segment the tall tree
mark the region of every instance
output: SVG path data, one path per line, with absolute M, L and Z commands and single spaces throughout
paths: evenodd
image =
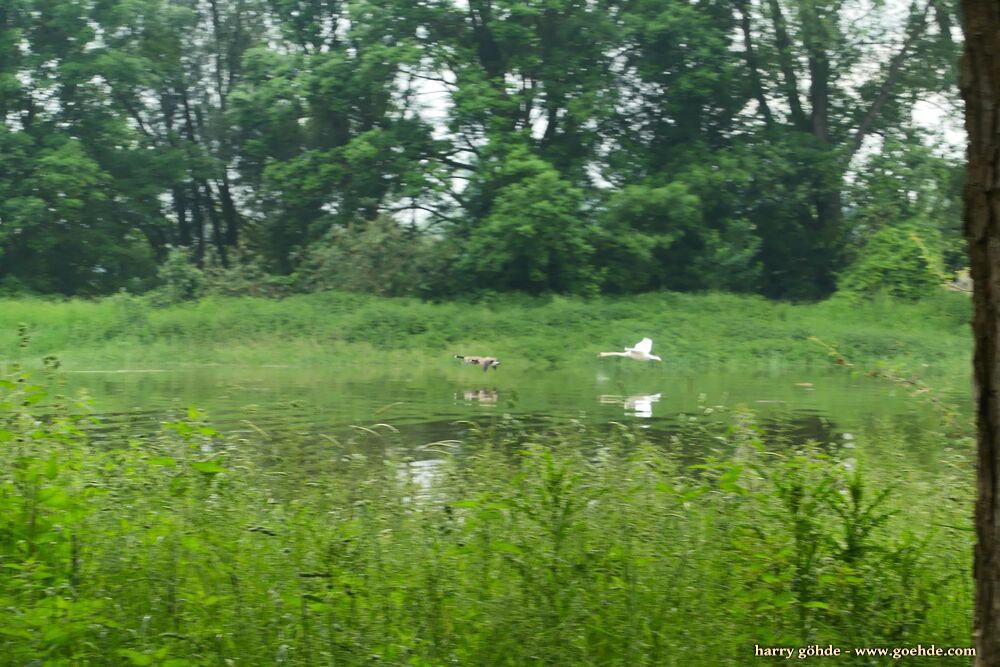
M 22 0 L 5 4 L 0 14 L 2 40 L 6 43 L 0 63 L 0 145 L 0 280 L 38 291 L 71 294 L 96 294 L 127 286 L 138 287 L 153 271 L 147 236 L 157 234 L 157 214 L 145 208 L 133 188 L 136 182 L 122 177 L 126 171 L 149 164 L 129 124 L 125 110 L 109 102 L 102 67 L 107 49 L 102 47 L 97 5 L 86 3 L 68 3 L 57 0 Z
M 272 18 L 285 40 L 280 49 L 262 46 L 247 52 L 244 62 L 249 79 L 235 91 L 228 119 L 238 128 L 240 157 L 245 184 L 255 190 L 254 207 L 260 222 L 254 240 L 274 267 L 283 272 L 292 272 L 307 246 L 321 239 L 331 227 L 375 220 L 380 213 L 396 211 L 419 200 L 427 186 L 422 162 L 431 151 L 431 128 L 413 112 L 412 82 L 403 77 L 404 65 L 411 65 L 421 57 L 414 47 L 411 13 L 385 3 L 364 1 L 292 0 L 274 4 Z
M 813 297 L 831 293 L 847 235 L 843 220 L 845 176 L 867 140 L 891 128 L 910 124 L 913 105 L 925 94 L 946 91 L 952 84 L 953 43 L 950 31 L 953 9 L 941 0 L 917 0 L 909 6 L 902 21 L 894 21 L 889 5 L 861 0 L 852 3 L 835 0 L 765 0 L 758 5 L 746 2 L 740 4 L 743 46 L 757 113 L 772 144 L 783 145 L 796 169 L 790 174 L 795 181 L 809 186 L 806 200 L 794 199 L 797 208 L 789 211 L 807 244 L 795 254 L 806 256 L 809 275 L 785 275 L 784 282 L 806 281 L 814 286 Z M 761 223 L 764 253 L 779 256 L 789 230 L 772 218 Z
M 471 227 L 489 216 L 497 195 L 518 171 L 496 168 L 497 161 L 522 160 L 526 149 L 555 168 L 560 177 L 576 187 L 593 184 L 587 168 L 594 163 L 614 101 L 611 68 L 616 32 L 613 2 L 574 0 L 472 0 L 466 4 L 435 0 L 419 15 L 425 58 L 423 71 L 417 73 L 445 90 L 451 105 L 446 119 L 448 134 L 435 159 L 450 167 L 472 186 L 458 192 L 447 182 L 443 187 Z
M 1000 5 L 994 0 L 962 0 L 966 45 L 962 65 L 961 87 L 966 106 L 966 127 L 968 134 L 968 160 L 964 216 L 974 287 L 974 310 L 973 329 L 975 340 L 974 367 L 978 440 L 978 494 L 976 508 L 977 543 L 975 551 L 976 601 L 974 636 L 976 643 L 976 665 L 987 666 L 1000 664 L 1000 374 L 1000 216 L 1000 59 Z
M 143 287 L 170 244 L 191 247 L 198 263 L 213 253 L 226 264 L 236 247 L 263 255 L 272 270 L 293 273 L 312 246 L 355 237 L 329 230 L 396 219 L 411 235 L 429 230 L 458 260 L 441 262 L 467 273 L 465 285 L 541 290 L 742 289 L 785 297 L 818 297 L 830 292 L 838 266 L 888 209 L 910 218 L 919 207 L 928 222 L 949 213 L 942 200 L 909 202 L 910 191 L 927 191 L 928 169 L 875 161 L 858 169 L 856 158 L 877 141 L 908 141 L 904 157 L 926 166 L 908 113 L 923 92 L 947 89 L 952 15 L 948 0 L 915 0 L 902 22 L 871 21 L 886 11 L 878 0 L 499 0 L 181 0 L 7 0 L 0 9 L 0 280 L 44 291 L 103 292 L 128 284 Z M 934 164 L 932 178 L 948 180 L 946 165 Z

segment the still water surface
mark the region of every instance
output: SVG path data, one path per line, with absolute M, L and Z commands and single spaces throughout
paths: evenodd
M 750 407 L 765 424 L 782 424 L 800 437 L 831 441 L 883 419 L 919 429 L 935 416 L 927 401 L 912 397 L 909 388 L 838 369 L 786 371 L 680 371 L 664 366 L 648 366 L 625 360 L 585 364 L 578 368 L 546 369 L 507 367 L 485 373 L 475 367 L 444 363 L 440 367 L 392 368 L 351 367 L 335 369 L 291 367 L 195 367 L 132 371 L 128 369 L 67 372 L 67 394 L 87 394 L 103 424 L 98 428 L 108 436 L 124 428 L 152 431 L 179 411 L 192 405 L 205 412 L 213 426 L 227 433 L 265 432 L 274 439 L 290 432 L 337 435 L 351 432 L 352 427 L 387 423 L 401 430 L 403 441 L 414 447 L 437 440 L 462 437 L 468 420 L 485 424 L 506 414 L 531 423 L 551 419 L 577 419 L 596 426 L 618 421 L 646 428 L 654 438 L 672 431 L 684 414 L 703 412 L 707 406 Z M 969 403 L 969 387 L 959 378 L 935 381 L 945 399 L 961 407 Z

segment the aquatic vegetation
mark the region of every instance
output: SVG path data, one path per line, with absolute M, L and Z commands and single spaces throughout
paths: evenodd
M 87 409 L 57 395 L 58 369 L 31 374 L 15 369 L 0 382 L 0 653 L 10 664 L 255 665 L 289 664 L 636 665 L 748 664 L 755 645 L 969 646 L 971 621 L 971 443 L 942 440 L 939 467 L 932 473 L 907 457 L 902 443 L 912 436 L 886 424 L 872 432 L 866 448 L 843 448 L 834 443 L 795 444 L 777 435 L 764 436 L 751 413 L 692 413 L 668 447 L 653 447 L 639 431 L 620 426 L 596 430 L 571 421 L 533 428 L 509 418 L 469 429 L 465 440 L 427 444 L 419 460 L 402 448 L 389 424 L 367 425 L 345 440 L 328 439 L 326 446 L 220 433 L 194 408 L 155 435 L 123 435 L 95 444 Z

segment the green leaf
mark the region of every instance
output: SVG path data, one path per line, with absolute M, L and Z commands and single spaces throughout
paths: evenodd
M 67 493 L 57 487 L 45 487 L 38 494 L 38 503 L 52 507 L 62 507 L 66 505 L 70 499 Z
M 49 458 L 46 465 L 45 475 L 48 479 L 52 480 L 56 478 L 58 474 L 58 460 L 54 452 Z
M 176 466 L 177 462 L 175 458 L 171 457 L 153 457 L 147 460 L 152 465 L 171 467 Z
M 214 461 L 200 461 L 198 462 L 193 462 L 191 465 L 193 469 L 203 474 L 210 475 L 218 474 L 226 471 L 227 469 L 223 467 Z
M 494 542 L 491 547 L 496 551 L 504 553 L 521 554 L 523 550 L 518 546 L 512 543 L 500 542 Z
M 787 591 L 783 591 L 775 596 L 773 603 L 775 607 L 783 607 L 788 605 L 794 600 L 794 596 L 791 592 Z
M 118 649 L 117 654 L 130 660 L 132 665 L 143 666 L 153 665 L 153 657 L 135 650 L 125 648 L 127 649 Z

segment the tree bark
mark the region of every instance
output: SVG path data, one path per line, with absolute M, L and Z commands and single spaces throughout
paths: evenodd
M 189 184 L 191 197 L 191 215 L 195 238 L 195 259 L 196 265 L 200 268 L 204 268 L 205 246 L 205 227 L 200 194 L 198 184 L 194 182 Z
M 890 60 L 886 75 L 875 98 L 858 127 L 852 140 L 849 156 L 853 156 L 860 148 L 865 138 L 872 130 L 883 107 L 890 97 L 901 75 L 902 64 L 911 56 L 910 51 L 917 41 L 925 32 L 927 24 L 927 16 L 932 4 L 928 2 L 920 14 L 915 17 L 907 31 L 907 35 L 900 49 Z
M 230 183 L 228 176 L 224 173 L 221 181 L 218 185 L 223 217 L 225 222 L 225 242 L 227 246 L 237 247 L 239 240 L 239 230 L 241 226 L 241 217 L 238 212 L 232 197 Z
M 177 220 L 176 243 L 185 247 L 189 247 L 192 242 L 192 236 L 190 227 L 187 216 L 187 198 L 183 186 L 178 184 L 172 187 L 172 195 L 173 203 Z
M 829 57 L 829 52 L 831 47 L 827 27 L 813 0 L 806 0 L 802 5 L 802 32 L 810 78 L 809 91 L 810 112 L 809 123 L 812 133 L 822 147 L 827 148 L 830 144 L 830 81 L 831 75 Z
M 212 231 L 212 241 L 215 245 L 218 252 L 221 263 L 224 268 L 229 268 L 228 255 L 224 236 L 221 223 L 215 206 L 213 193 L 210 185 L 206 179 L 199 179 L 203 192 L 205 207 L 210 223 Z
M 968 161 L 964 200 L 964 226 L 969 249 L 971 274 L 974 282 L 973 300 L 974 366 L 978 451 L 978 493 L 975 515 L 977 538 L 975 553 L 976 599 L 973 636 L 976 646 L 976 666 L 1000 665 L 1000 491 L 1000 395 L 998 389 L 1000 354 L 1000 98 L 1000 3 L 995 0 L 962 0 L 966 39 L 962 68 L 961 87 L 966 106 L 966 127 L 968 134 Z
M 788 33 L 787 24 L 778 0 L 768 0 L 769 9 L 775 32 L 775 45 L 778 51 L 777 56 L 779 66 L 783 76 L 783 85 L 790 111 L 792 124 L 798 129 L 804 131 L 809 131 L 809 124 L 802 107 L 798 90 L 798 83 L 794 67 L 795 58 L 792 41 Z
M 758 103 L 758 108 L 765 122 L 766 127 L 770 130 L 774 127 L 774 119 L 766 97 L 758 65 L 758 58 L 753 43 L 749 0 L 738 0 L 736 5 L 740 15 L 740 24 L 744 42 L 744 57 L 749 71 L 754 96 Z

